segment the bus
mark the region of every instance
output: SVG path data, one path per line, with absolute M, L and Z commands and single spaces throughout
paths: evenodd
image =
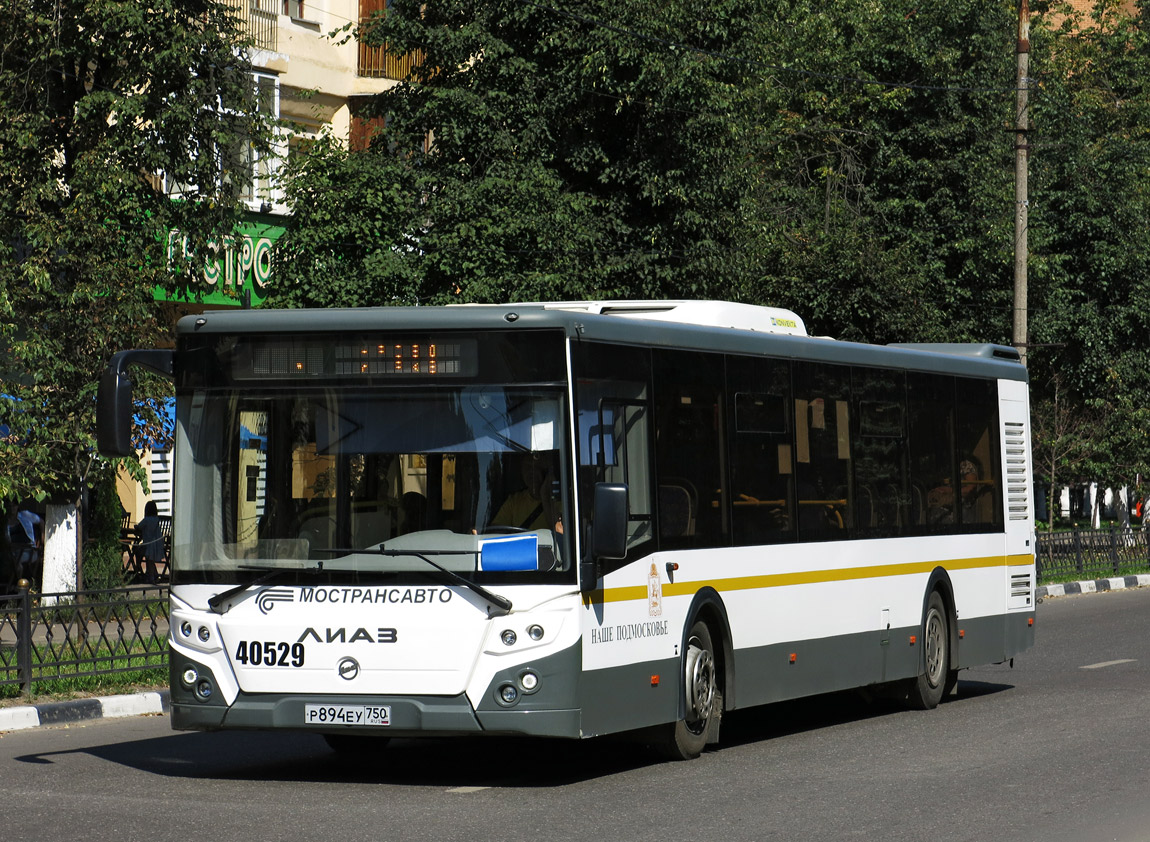
M 724 712 L 852 688 L 881 689 L 922 710 L 938 706 L 964 668 L 1008 661 L 1033 644 L 1036 582 L 1027 375 L 1015 349 L 988 344 L 870 345 L 808 335 L 801 317 L 783 309 L 710 301 L 617 301 L 313 310 L 237 310 L 186 316 L 178 322 L 175 349 L 120 351 L 101 377 L 98 408 L 99 449 L 109 457 L 132 454 L 132 367 L 141 365 L 175 378 L 174 515 L 170 577 L 170 717 L 175 730 L 278 729 L 315 732 L 338 751 L 375 750 L 393 736 L 518 735 L 577 738 L 628 732 L 678 759 L 692 758 L 717 741 Z

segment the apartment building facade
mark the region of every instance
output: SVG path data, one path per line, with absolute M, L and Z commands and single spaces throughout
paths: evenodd
M 245 154 L 253 177 L 240 196 L 246 206 L 245 218 L 230 241 L 220 244 L 215 259 L 209 260 L 203 270 L 203 284 L 194 301 L 179 300 L 184 313 L 204 307 L 259 306 L 267 296 L 273 283 L 270 250 L 283 231 L 290 215 L 279 180 L 284 163 L 315 139 L 326 133 L 354 148 L 367 145 L 372 123 L 357 116 L 368 99 L 394 85 L 410 71 L 411 57 L 397 59 L 387 56 L 384 50 L 361 43 L 355 28 L 376 13 L 384 12 L 388 0 L 226 0 L 253 46 L 251 57 L 259 107 L 283 123 L 274 150 L 265 156 L 250 148 Z M 172 254 L 186 247 L 178 232 L 171 232 L 168 250 Z M 156 300 L 169 300 L 165 291 L 156 289 Z

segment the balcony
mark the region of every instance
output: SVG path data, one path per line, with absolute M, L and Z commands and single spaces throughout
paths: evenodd
M 409 53 L 399 57 L 388 55 L 386 48 L 372 46 L 358 40 L 358 51 L 357 75 L 364 77 L 383 78 L 401 81 L 406 78 L 414 66 L 421 62 L 423 57 L 422 52 Z M 386 11 L 386 0 L 360 0 L 360 27 L 366 25 L 374 13 Z
M 374 47 L 360 42 L 357 72 L 359 76 L 400 80 L 405 79 L 412 68 L 422 60 L 422 52 L 409 53 L 399 57 L 389 55 L 384 47 Z
M 239 21 L 240 31 L 245 39 L 249 40 L 254 48 L 274 52 L 277 48 L 278 12 L 277 6 L 281 5 L 281 0 L 225 0 L 228 6 Z

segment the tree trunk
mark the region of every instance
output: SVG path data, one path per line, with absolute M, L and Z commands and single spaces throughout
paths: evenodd
M 43 556 L 43 593 L 71 592 L 77 590 L 77 551 L 78 518 L 76 505 L 70 504 L 50 504 L 46 506 L 44 551 Z

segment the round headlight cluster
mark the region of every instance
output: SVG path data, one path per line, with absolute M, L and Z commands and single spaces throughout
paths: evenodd
M 527 669 L 519 673 L 515 682 L 507 681 L 500 684 L 496 693 L 498 701 L 505 706 L 511 706 L 517 703 L 522 695 L 529 695 L 539 691 L 541 680 L 537 672 L 532 669 Z
M 532 624 L 526 630 L 528 637 L 533 641 L 537 642 L 543 639 L 545 633 L 543 627 L 538 624 Z M 517 633 L 511 629 L 505 629 L 500 634 L 501 641 L 507 646 L 514 646 L 518 639 Z
M 194 665 L 187 664 L 183 669 L 180 675 L 180 680 L 183 687 L 194 694 L 197 699 L 205 702 L 211 699 L 214 693 L 214 687 L 212 681 L 207 676 L 201 676 Z
M 196 635 L 201 643 L 206 643 L 210 642 L 212 635 L 210 627 L 206 625 L 200 625 L 196 631 Z M 191 639 L 193 634 L 193 627 L 191 623 L 185 620 L 180 625 L 180 633 L 184 638 Z
M 195 686 L 195 696 L 201 701 L 206 701 L 210 699 L 213 693 L 214 689 L 210 680 L 206 678 L 202 678 Z

